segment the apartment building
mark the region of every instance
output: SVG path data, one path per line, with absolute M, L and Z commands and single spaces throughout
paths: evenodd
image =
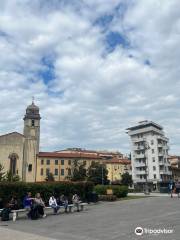
M 129 128 L 127 130 L 131 140 L 131 149 L 132 171 L 132 177 L 134 184 L 138 186 L 144 188 L 146 181 L 152 190 L 158 190 L 162 186 L 166 184 L 170 179 L 172 175 L 170 164 L 168 160 L 168 138 L 164 135 L 163 127 L 151 121 L 146 120 L 138 123 L 137 125 Z
M 170 163 L 172 172 L 172 177 L 174 181 L 178 181 L 176 180 L 180 181 L 180 156 L 172 155 L 174 156 L 168 156 L 168 159 Z

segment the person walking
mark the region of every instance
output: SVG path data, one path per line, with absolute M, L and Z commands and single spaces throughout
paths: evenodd
M 171 180 L 169 184 L 169 190 L 171 198 L 173 198 L 173 193 L 175 186 L 174 182 Z

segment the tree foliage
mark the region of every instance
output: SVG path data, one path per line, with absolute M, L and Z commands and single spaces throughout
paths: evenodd
M 49 173 L 46 178 L 45 180 L 48 182 L 54 182 L 55 181 L 53 173 Z
M 4 166 L 3 168 L 2 164 L 0 164 L 0 182 L 4 180 L 6 173 L 4 171 Z
M 108 170 L 107 170 L 105 165 L 103 164 L 98 163 L 100 162 L 95 162 L 93 161 L 87 171 L 88 180 L 94 182 L 96 184 L 107 184 L 108 182 L 107 178 L 108 172 Z
M 81 161 L 78 159 L 74 159 L 72 162 L 72 169 L 71 180 L 74 181 L 81 181 L 86 180 L 87 176 L 86 173 L 86 169 L 85 167 L 86 163 Z
M 132 180 L 132 176 L 127 172 L 123 174 L 122 173 L 122 178 L 121 182 L 122 184 L 127 186 L 131 186 L 133 182 Z
M 20 179 L 19 175 L 13 175 L 11 171 L 8 171 L 5 176 L 4 180 L 8 182 L 19 182 L 20 180 Z

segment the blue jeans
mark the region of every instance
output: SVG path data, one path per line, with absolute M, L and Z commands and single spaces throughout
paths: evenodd
M 53 208 L 55 215 L 57 213 L 60 207 L 61 206 L 53 204 L 49 206 L 52 208 Z

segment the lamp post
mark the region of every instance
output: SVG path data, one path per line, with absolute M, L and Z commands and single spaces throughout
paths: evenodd
M 101 174 L 102 180 L 101 178 L 102 182 L 102 185 L 104 185 L 104 173 L 103 164 L 101 164 Z
M 143 139 L 144 154 L 145 164 L 145 189 L 144 193 L 148 195 L 149 193 L 150 195 L 148 185 L 148 178 L 147 180 L 148 176 L 147 163 L 148 157 L 147 159 L 147 154 L 146 153 L 148 152 L 146 152 L 149 148 L 150 150 L 150 148 L 146 140 L 147 139 Z

